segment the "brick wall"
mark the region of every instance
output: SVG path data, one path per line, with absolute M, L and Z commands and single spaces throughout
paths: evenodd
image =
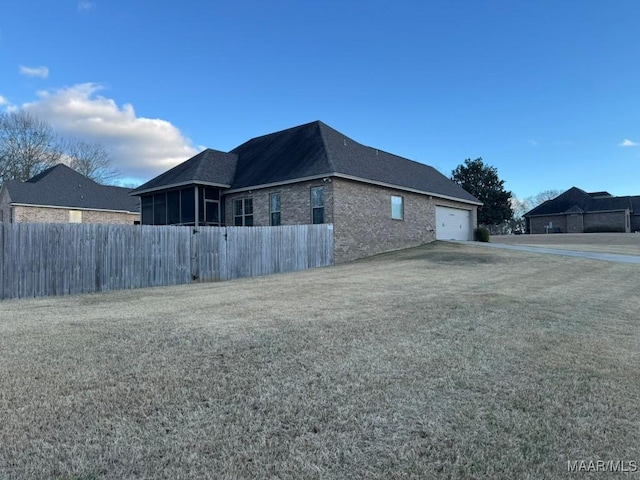
M 554 215 L 535 217 L 530 217 L 530 233 L 535 234 L 542 234 L 546 233 L 545 226 L 552 222 L 554 231 L 559 228 L 561 233 L 575 233 L 605 231 L 616 231 L 625 232 L 627 223 L 626 218 L 626 212 L 620 211 L 618 212 L 608 212 L 586 213 L 579 215 Z M 632 221 L 631 232 L 635 229 Z M 640 227 L 640 222 L 635 226 Z
M 561 233 L 567 233 L 567 224 L 565 215 L 552 215 L 548 216 L 530 217 L 530 233 L 535 234 L 543 234 L 547 233 L 545 226 L 546 227 L 551 222 L 553 225 L 553 231 L 557 231 L 559 228 Z
M 325 210 L 324 215 L 325 223 L 333 223 L 333 182 L 324 182 L 320 180 L 311 181 L 253 190 L 249 192 L 242 192 L 225 195 L 224 199 L 225 205 L 225 225 L 234 226 L 233 205 L 235 199 L 253 198 L 254 226 L 270 226 L 269 196 L 273 193 L 279 193 L 281 197 L 281 225 L 312 224 L 311 201 L 311 187 L 324 187 Z
M 601 230 L 602 231 L 609 231 L 616 230 L 624 233 L 626 229 L 626 212 L 621 211 L 619 212 L 609 212 L 587 213 L 584 214 L 584 231 L 588 232 Z
M 335 253 L 335 262 L 339 263 L 388 251 L 424 244 L 435 240 L 435 210 L 436 200 L 424 195 L 397 190 L 334 177 L 327 181 L 317 180 L 224 195 L 226 225 L 234 225 L 233 200 L 252 197 L 254 226 L 266 226 L 270 225 L 269 195 L 278 192 L 281 196 L 281 225 L 312 224 L 311 201 L 311 188 L 321 186 L 325 188 L 325 223 L 334 223 Z M 404 220 L 391 219 L 391 195 L 403 197 Z M 477 207 L 452 201 L 437 199 L 438 205 L 470 209 L 476 227 Z
M 23 206 L 13 206 L 13 221 L 17 223 L 69 223 L 70 219 L 70 209 Z M 82 223 L 99 223 L 122 224 L 132 224 L 140 219 L 140 214 L 86 210 L 82 210 Z
M 364 257 L 388 251 L 424 244 L 435 240 L 435 202 L 427 196 L 338 178 L 334 178 L 334 217 L 335 259 L 336 263 Z M 391 218 L 391 195 L 403 196 L 404 212 L 404 220 L 395 220 Z
M 582 233 L 584 230 L 583 217 L 583 213 L 577 213 L 575 214 L 571 214 L 567 216 L 566 221 L 567 228 L 566 233 Z

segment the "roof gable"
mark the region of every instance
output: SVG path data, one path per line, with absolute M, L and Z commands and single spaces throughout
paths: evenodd
M 131 190 L 123 187 L 101 185 L 70 168 L 63 164 L 58 164 L 33 177 L 25 182 L 15 181 L 7 181 L 3 184 L 9 195 L 10 203 L 19 204 L 64 207 L 103 210 L 111 210 L 139 212 L 139 201 L 129 196 Z

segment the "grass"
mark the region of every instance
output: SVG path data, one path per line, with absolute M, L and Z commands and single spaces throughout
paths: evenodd
M 94 479 L 103 478 L 331 478 L 417 479 L 422 478 L 567 478 L 567 460 L 640 460 L 640 342 L 636 266 L 523 253 L 436 242 L 430 245 L 325 269 L 220 283 L 0 303 L 0 478 Z

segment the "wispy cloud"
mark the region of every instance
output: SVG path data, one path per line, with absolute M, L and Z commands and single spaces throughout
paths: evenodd
M 619 144 L 620 147 L 633 147 L 638 146 L 638 143 L 632 141 L 628 139 L 624 139 L 622 143 Z
M 82 1 L 78 2 L 77 7 L 78 11 L 88 11 L 94 9 L 96 5 L 95 2 L 89 1 Z
M 9 103 L 7 99 L 4 96 L 0 95 L 0 106 L 1 106 L 5 105 Z
M 21 65 L 19 68 L 20 74 L 30 77 L 48 78 L 49 74 L 49 68 L 45 66 L 33 67 L 29 67 Z
M 533 139 L 530 139 L 529 142 L 530 145 L 534 147 L 535 147 L 539 146 L 539 142 Z
M 22 106 L 28 111 L 49 123 L 56 132 L 65 137 L 75 137 L 91 143 L 101 143 L 111 151 L 114 165 L 125 177 L 146 181 L 196 154 L 199 150 L 182 133 L 177 127 L 166 120 L 138 117 L 132 104 L 119 105 L 112 99 L 97 94 L 104 88 L 95 83 L 85 83 L 57 90 L 39 92 L 40 99 Z

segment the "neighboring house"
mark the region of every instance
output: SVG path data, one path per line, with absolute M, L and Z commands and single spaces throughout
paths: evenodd
M 106 186 L 97 183 L 63 164 L 58 164 L 24 182 L 18 181 L 5 181 L 0 190 L 0 221 L 22 223 L 113 223 L 134 224 L 140 220 L 139 202 L 130 196 L 131 189 L 113 186 Z
M 137 188 L 131 194 L 141 196 L 142 224 L 263 226 L 295 224 L 332 223 L 334 227 L 335 258 L 338 262 L 426 243 L 438 239 L 471 240 L 477 221 L 477 208 L 481 202 L 433 168 L 359 143 L 318 121 L 252 139 L 227 153 L 208 149 Z
M 525 214 L 526 231 L 533 234 L 550 233 L 617 232 L 628 232 L 640 230 L 640 196 L 631 196 L 615 197 L 607 192 L 600 192 L 588 193 L 575 186 L 560 195 L 539 205 Z

